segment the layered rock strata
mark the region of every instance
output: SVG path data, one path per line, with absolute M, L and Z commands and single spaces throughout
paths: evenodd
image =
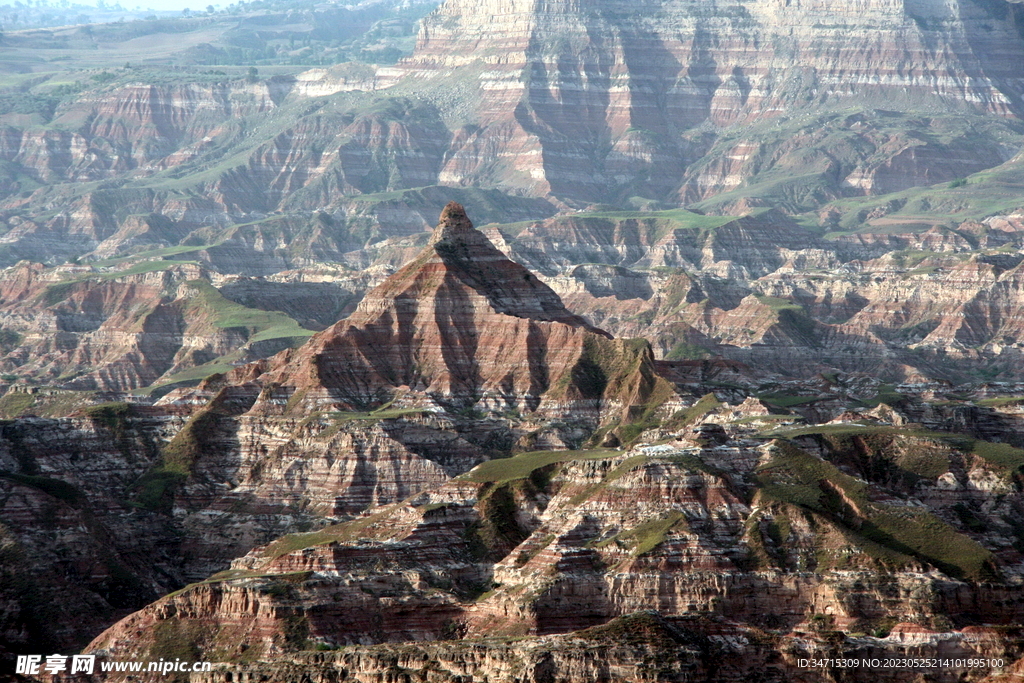
M 359 77 L 343 78 L 332 93 L 323 68 L 291 79 L 132 83 L 87 88 L 57 108 L 50 126 L 5 125 L 0 136 L 0 159 L 7 165 L 0 181 L 1 262 L 126 254 L 137 248 L 196 244 L 216 226 L 229 230 L 211 256 L 220 265 L 246 255 L 251 274 L 264 274 L 311 258 L 265 222 L 307 223 L 322 213 L 345 222 L 358 195 L 401 191 L 438 193 L 437 185 L 489 189 L 505 220 L 529 219 L 598 202 L 642 206 L 705 202 L 719 211 L 765 206 L 808 212 L 847 196 L 894 193 L 953 180 L 996 167 L 1018 174 L 1020 133 L 1002 120 L 1020 116 L 1021 86 L 1013 66 L 1024 58 L 1019 2 L 869 2 L 851 10 L 806 1 L 780 10 L 774 0 L 760 0 L 742 8 L 661 0 L 627 10 L 613 0 L 582 8 L 575 2 L 482 2 L 451 0 L 426 18 L 413 56 L 393 68 L 352 67 Z M 356 238 L 316 223 L 301 231 L 299 244 L 318 256 L 343 254 Z M 381 196 L 385 236 L 396 237 L 424 224 L 424 213 L 392 196 Z
M 705 153 L 699 137 L 685 134 L 705 121 L 721 126 L 779 116 L 798 107 L 811 92 L 818 106 L 846 100 L 898 102 L 902 108 L 946 106 L 957 101 L 970 108 L 1010 117 L 1019 112 L 1020 86 L 1009 66 L 1024 57 L 1024 42 L 1015 27 L 1020 15 L 1015 4 L 874 3 L 843 10 L 808 1 L 781 11 L 773 2 L 757 2 L 738 13 L 719 5 L 700 7 L 672 0 L 646 3 L 640 12 L 615 2 L 603 2 L 585 11 L 572 2 L 539 3 L 529 0 L 498 4 L 468 0 L 451 0 L 426 19 L 413 57 L 383 74 L 394 79 L 438 77 L 472 69 L 480 79 L 477 121 L 457 133 L 439 178 L 451 184 L 516 183 L 537 193 L 597 200 L 609 189 L 641 184 L 647 196 L 661 197 L 677 189 L 683 173 L 693 178 L 680 193 L 689 198 L 731 190 L 743 182 L 742 174 L 716 185 L 700 179 L 715 165 L 726 166 L 758 154 L 758 141 L 746 140 L 687 169 L 690 155 Z M 888 150 L 881 169 L 847 168 L 849 187 L 882 187 L 886 175 L 923 178 L 932 150 L 895 137 L 878 146 Z M 578 159 L 588 159 L 588 171 L 580 173 Z M 978 150 L 962 145 L 965 159 Z M 996 154 L 987 163 L 1001 163 Z
M 362 409 L 393 401 L 415 403 L 417 396 L 452 407 L 550 412 L 598 422 L 608 413 L 647 403 L 657 391 L 665 401 L 672 389 L 655 375 L 650 349 L 645 343 L 617 341 L 566 310 L 558 296 L 529 271 L 502 255 L 470 222 L 461 205 L 447 205 L 427 247 L 416 258 L 365 296 L 352 316 L 316 336 L 300 349 L 283 353 L 263 363 L 234 371 L 227 380 L 238 384 L 252 379 L 265 389 L 253 410 L 279 412 L 282 401 L 309 411 L 325 407 Z
M 139 657 L 164 647 L 163 634 L 174 633 L 199 649 L 264 660 L 254 671 L 273 672 L 273 662 L 303 649 L 472 637 L 520 637 L 572 632 L 649 608 L 676 619 L 688 616 L 738 622 L 781 635 L 836 629 L 846 632 L 893 632 L 889 637 L 842 639 L 841 651 L 896 652 L 912 641 L 922 652 L 995 650 L 1012 660 L 1021 645 L 1004 628 L 1021 620 L 1019 528 L 1014 526 L 1021 504 L 1008 456 L 1024 463 L 1019 451 L 996 452 L 908 429 L 859 424 L 842 431 L 828 427 L 782 430 L 797 442 L 779 440 L 765 445 L 749 440 L 750 420 L 710 421 L 721 410 L 768 419 L 763 406 L 694 409 L 709 420 L 698 429 L 677 431 L 668 443 L 639 446 L 628 452 L 531 453 L 487 463 L 447 484 L 317 533 L 285 537 L 234 562 L 230 571 L 153 604 L 102 634 L 90 647 L 114 659 Z M 303 659 L 315 676 L 320 665 Z M 917 626 L 892 628 L 901 619 Z M 475 641 L 449 646 L 453 653 Z
M 555 294 L 524 268 L 506 259 L 470 224 L 461 206 L 451 205 L 422 256 L 377 287 L 351 319 L 327 329 L 296 353 L 283 353 L 206 381 L 199 389 L 171 391 L 155 408 L 133 408 L 124 404 L 88 409 L 109 418 L 129 472 L 95 472 L 85 488 L 113 488 L 120 503 L 162 528 L 153 543 L 173 543 L 179 561 L 169 582 L 201 578 L 226 567 L 229 560 L 282 533 L 348 519 L 369 507 L 389 504 L 445 483 L 491 457 L 530 447 L 581 445 L 604 420 L 611 426 L 640 417 L 650 418 L 674 394 L 670 384 L 657 376 L 650 349 L 643 341 L 618 342 L 567 311 Z M 46 449 L 43 424 L 24 417 L 2 443 L 11 449 L 10 481 L 75 492 L 77 484 L 61 454 Z M 174 274 L 139 274 L 138 282 L 68 283 L 69 320 L 77 321 L 89 311 L 101 326 L 117 320 L 116 311 L 138 310 L 130 296 L 145 285 L 155 307 L 169 305 L 163 296 Z M 38 267 L 23 265 L 9 287 L 12 305 L 44 296 L 51 286 Z M 378 383 L 395 394 L 392 404 L 372 412 L 356 412 L 336 397 L 337 391 L 354 403 L 366 381 Z M 40 483 L 25 448 L 30 439 L 55 476 Z M 203 281 L 190 281 L 176 287 L 197 290 L 223 310 L 229 303 Z M 140 431 L 138 444 L 130 439 L 132 411 L 151 414 L 156 424 Z M 165 590 L 172 587 L 150 571 L 142 580 Z M 7 398 L 12 409 L 22 395 L 31 400 L 32 393 L 18 390 Z M 524 342 L 526 358 L 514 357 L 518 342 Z M 363 363 L 346 364 L 346 354 L 357 354 Z M 81 540 L 87 547 L 97 539 L 90 531 Z M 243 299 L 244 289 L 225 288 Z
M 778 212 L 766 211 L 739 218 L 702 216 L 680 212 L 625 215 L 583 214 L 534 223 L 507 237 L 504 250 L 537 269 L 572 309 L 619 336 L 645 336 L 665 360 L 693 360 L 721 356 L 764 372 L 801 375 L 805 379 L 818 372 L 870 372 L 898 382 L 927 375 L 960 382 L 994 371 L 1011 380 L 1019 370 L 1016 281 L 1021 263 L 1010 251 L 1021 244 L 1021 233 L 1012 215 L 919 231 L 863 231 L 829 240 L 817 238 Z
M 759 630 L 699 618 L 667 619 L 649 611 L 617 619 L 605 625 L 566 635 L 524 639 L 481 639 L 387 646 L 346 648 L 343 652 L 285 656 L 273 662 L 240 666 L 220 666 L 217 671 L 196 676 L 203 683 L 218 683 L 249 678 L 281 682 L 298 676 L 316 683 L 336 680 L 338 674 L 360 683 L 384 683 L 396 670 L 432 683 L 464 682 L 467 671 L 496 682 L 560 680 L 624 680 L 644 682 L 671 680 L 698 683 L 724 683 L 757 680 L 768 682 L 827 680 L 837 670 L 813 671 L 800 664 L 807 659 L 948 659 L 957 663 L 942 672 L 949 678 L 975 676 L 966 660 L 984 658 L 1006 661 L 1017 653 L 1019 646 L 1003 647 L 995 633 L 979 629 L 968 632 L 936 632 L 905 624 L 888 639 L 851 638 L 838 642 L 823 635 L 797 634 L 771 639 Z M 925 668 L 881 671 L 869 668 L 842 673 L 847 680 L 904 683 L 926 672 Z M 997 674 L 984 681 L 1013 680 L 1009 670 L 1006 676 Z
M 193 264 L 143 264 L 134 271 L 98 273 L 87 267 L 48 270 L 40 264 L 23 262 L 3 273 L 4 290 L 0 298 L 0 328 L 3 332 L 1 368 L 7 373 L 33 382 L 52 384 L 75 390 L 125 391 L 161 383 L 196 367 L 271 355 L 311 334 L 282 312 L 268 314 L 228 301 L 210 282 L 218 276 Z M 335 288 L 340 299 L 346 292 Z M 301 287 L 290 288 L 297 294 Z
M 13 661 L 13 654 L 36 648 L 58 651 L 81 648 L 85 635 L 184 583 L 180 541 L 172 520 L 130 504 L 132 484 L 152 465 L 158 441 L 181 426 L 181 416 L 133 414 L 123 405 L 92 410 L 89 416 L 60 419 L 25 418 L 5 423 L 0 430 L 0 599 L 0 659 Z

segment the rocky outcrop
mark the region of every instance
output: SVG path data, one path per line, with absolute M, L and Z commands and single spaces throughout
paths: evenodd
M 302 420 L 246 416 L 251 400 L 228 392 L 190 417 L 188 407 L 150 407 L 108 404 L 87 408 L 84 416 L 56 419 L 24 417 L 5 424 L 0 432 L 0 511 L 3 517 L 0 574 L 7 578 L 0 593 L 5 608 L 0 624 L 5 640 L 0 658 L 41 643 L 54 650 L 81 647 L 83 633 L 97 632 L 130 611 L 187 583 L 227 569 L 231 560 L 280 535 L 350 518 L 368 507 L 392 503 L 427 488 L 439 486 L 513 442 L 507 425 L 425 414 L 318 416 Z M 55 618 L 57 610 L 81 610 L 80 619 Z

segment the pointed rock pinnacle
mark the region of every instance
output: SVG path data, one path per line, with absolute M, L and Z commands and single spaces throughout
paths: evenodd
M 431 240 L 432 244 L 460 235 L 464 235 L 475 230 L 471 221 L 467 215 L 464 207 L 459 203 L 452 201 L 445 206 L 440 215 L 439 222 L 434 231 Z

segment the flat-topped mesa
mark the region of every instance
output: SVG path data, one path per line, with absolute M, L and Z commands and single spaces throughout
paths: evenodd
M 645 402 L 656 388 L 664 393 L 663 381 L 656 377 L 650 346 L 641 340 L 619 341 L 568 311 L 557 294 L 524 267 L 508 259 L 474 228 L 461 205 L 451 203 L 445 208 L 428 246 L 412 261 L 367 294 L 351 317 L 320 333 L 299 349 L 283 352 L 255 369 L 238 368 L 227 379 L 238 384 L 253 380 L 266 388 L 256 410 L 298 412 L 325 409 L 367 409 L 404 397 L 398 404 L 438 404 L 443 406 L 570 413 L 600 422 L 601 416 Z

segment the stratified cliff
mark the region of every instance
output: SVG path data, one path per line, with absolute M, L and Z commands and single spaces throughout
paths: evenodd
M 180 415 L 132 410 L 122 403 L 93 407 L 77 417 L 60 419 L 30 418 L 5 422 L 0 429 L 0 602 L 0 660 L 10 661 L 13 653 L 23 653 L 32 648 L 59 650 L 80 648 L 88 639 L 83 637 L 87 632 L 133 610 L 186 581 L 181 552 L 181 539 L 171 519 L 140 508 L 130 502 L 132 484 L 151 466 L 160 440 L 178 430 L 183 420 Z
M 526 269 L 506 259 L 470 222 L 460 204 L 450 204 L 423 253 L 368 294 L 354 315 L 314 336 L 301 347 L 208 379 L 197 388 L 173 390 L 154 406 L 135 408 L 123 403 L 85 409 L 111 431 L 115 453 L 104 454 L 95 473 L 79 472 L 80 451 L 65 452 L 63 432 L 81 433 L 81 416 L 51 420 L 24 416 L 4 430 L 0 443 L 9 454 L 0 465 L 0 483 L 11 490 L 11 505 L 26 497 L 38 511 L 25 515 L 17 505 L 4 517 L 11 550 L 3 571 L 35 573 L 47 592 L 69 583 L 99 604 L 106 575 L 89 583 L 64 566 L 41 573 L 33 570 L 62 547 L 49 541 L 37 552 L 28 552 L 32 539 L 64 528 L 46 516 L 67 508 L 68 524 L 94 513 L 99 521 L 80 533 L 78 554 L 92 559 L 107 522 L 90 508 L 85 490 L 109 490 L 114 519 L 136 510 L 123 533 L 151 528 L 151 544 L 168 550 L 170 568 L 138 561 L 132 579 L 148 597 L 227 567 L 231 560 L 283 533 L 344 521 L 371 507 L 390 504 L 446 482 L 486 460 L 528 448 L 579 446 L 598 431 L 621 430 L 637 419 L 653 419 L 680 400 L 671 384 L 657 375 L 651 347 L 642 340 L 616 341 L 566 310 L 557 295 Z M 200 279 L 177 285 L 170 271 L 129 282 L 69 283 L 60 292 L 76 292 L 56 308 L 74 322 L 90 311 L 110 327 L 122 312 L 144 310 L 140 297 L 155 307 L 195 306 L 198 296 L 165 297 L 167 287 L 205 292 L 205 305 L 224 315 L 226 303 Z M 76 409 L 76 394 L 65 389 L 45 399 L 23 386 L 5 396 L 5 407 L 13 411 Z M 0 624 L 20 644 L 35 628 L 56 646 L 71 646 L 68 633 L 31 621 L 28 606 L 19 604 Z M 50 292 L 39 268 L 24 264 L 9 289 L 15 302 L 33 300 Z M 102 622 L 118 613 L 103 604 L 95 616 Z M 141 344 L 154 342 L 144 326 L 133 338 Z M 227 312 L 238 320 L 248 310 L 235 303 Z M 228 285 L 267 289 L 257 282 L 236 280 Z M 110 335 L 95 335 L 79 345 L 79 351 Z M 125 597 L 124 607 L 138 607 L 137 599 Z
M 10 516 L 5 572 L 35 572 L 39 592 L 74 585 L 79 601 L 100 605 L 95 630 L 148 597 L 110 604 L 116 569 L 89 583 L 60 563 L 39 571 L 62 547 L 50 540 L 29 554 L 30 543 L 92 514 L 76 491 L 111 486 L 107 524 L 133 510 L 130 532 L 145 528 L 166 559 L 155 567 L 138 560 L 150 545 L 116 545 L 136 584 L 159 592 L 194 581 L 121 619 L 94 639 L 88 650 L 112 660 L 158 658 L 174 652 L 222 663 L 209 682 L 248 675 L 286 681 L 300 668 L 315 681 L 350 673 L 366 681 L 386 680 L 395 667 L 442 682 L 468 675 L 506 680 L 523 660 L 544 680 L 596 675 L 715 680 L 748 676 L 752 661 L 770 664 L 772 680 L 829 680 L 797 663 L 803 655 L 1021 657 L 1022 529 L 1020 413 L 1014 400 L 983 401 L 996 387 L 888 386 L 869 376 L 841 372 L 796 380 L 724 359 L 656 360 L 646 340 L 615 340 L 567 310 L 554 290 L 505 255 L 451 203 L 422 250 L 365 296 L 352 315 L 295 348 L 167 394 L 154 407 L 92 409 L 93 431 L 110 430 L 103 471 L 84 470 L 51 433 L 82 430 L 81 418 L 17 420 L 2 435 L 9 452 L 0 479 L 30 513 Z M 700 305 L 709 314 L 689 324 L 695 343 L 713 343 L 696 326 L 716 321 L 712 304 L 730 302 L 734 326 L 761 325 L 762 342 L 780 328 L 807 342 L 789 305 L 743 289 L 796 277 L 794 263 L 839 264 L 847 252 L 905 246 L 995 249 L 970 261 L 1009 274 L 1019 265 L 997 250 L 1014 239 L 1014 230 L 932 232 L 824 241 L 774 211 L 734 219 L 671 211 L 667 214 L 583 215 L 520 227 L 516 240 L 489 228 L 502 249 L 517 249 L 564 285 L 563 269 L 578 270 L 577 302 L 652 309 L 651 329 Z M 58 646 L 70 645 L 70 632 L 42 628 L 23 599 L 2 624 L 16 644 L 39 632 Z M 95 562 L 102 525 L 77 532 L 75 557 Z M 41 269 L 23 266 L 9 290 L 28 301 Z M 947 675 L 977 680 L 997 669 L 956 665 Z M 641 634 L 625 649 L 597 634 L 623 634 L 623 623 Z M 236 279 L 234 297 L 245 300 L 266 283 Z M 883 674 L 901 683 L 927 671 L 912 667 Z M 572 265 L 591 254 L 622 265 Z M 398 244 L 378 247 L 384 260 L 411 248 Z M 669 654 L 669 669 L 651 671 L 651 662 Z
M 874 373 L 890 381 L 927 377 L 963 382 L 982 378 L 1013 381 L 1022 367 L 1018 344 L 1020 259 L 1014 252 L 1022 245 L 1019 214 L 949 225 L 933 223 L 901 224 L 902 219 L 878 210 L 877 225 L 823 237 L 779 212 L 761 209 L 741 217 L 700 215 L 684 211 L 582 213 L 496 229 L 505 252 L 536 269 L 572 309 L 617 336 L 639 336 L 649 339 L 659 356 L 668 360 L 693 360 L 722 356 L 765 372 L 795 378 L 836 371 Z
M 0 659 L 37 642 L 68 651 L 86 644 L 106 658 L 208 657 L 223 665 L 203 682 L 308 678 L 312 681 L 655 680 L 1001 680 L 1021 668 L 955 666 L 945 670 L 813 671 L 794 663 L 806 655 L 1021 658 L 1022 494 L 1022 219 L 1020 214 L 1022 5 L 1001 0 L 866 2 L 838 8 L 813 2 L 449 1 L 425 20 L 413 55 L 390 69 L 353 65 L 271 78 L 104 72 L 38 118 L 0 115 L 0 281 L 1 412 L 0 447 Z M 61 597 L 77 618 L 62 621 L 53 607 Z
M 720 356 L 749 365 L 763 375 L 806 379 L 823 372 L 871 372 L 889 381 L 923 377 L 961 382 L 981 378 L 1011 381 L 1021 376 L 1018 281 L 1021 264 L 1012 251 L 1023 245 L 1020 212 L 953 224 L 915 215 L 915 208 L 884 202 L 849 212 L 867 216 L 868 227 L 848 229 L 836 219 L 829 235 L 777 210 L 755 209 L 742 216 L 709 216 L 685 210 L 624 212 L 590 211 L 461 232 L 470 261 L 494 263 L 496 271 L 474 273 L 459 263 L 460 256 L 424 231 L 383 240 L 271 275 L 244 276 L 230 273 L 255 258 L 240 233 L 215 247 L 179 247 L 86 265 L 47 266 L 23 263 L 0 272 L 0 367 L 9 378 L 83 390 L 126 391 L 150 386 L 158 394 L 252 360 L 268 357 L 351 315 L 320 342 L 356 359 L 360 344 L 387 345 L 411 325 L 419 328 L 392 357 L 360 359 L 358 376 L 327 378 L 334 371 L 323 365 L 324 382 L 348 394 L 348 406 L 389 399 L 404 386 L 449 400 L 471 400 L 497 410 L 560 386 L 558 377 L 522 374 L 523 357 L 498 351 L 483 374 L 493 377 L 511 372 L 516 386 L 505 390 L 472 377 L 477 371 L 465 357 L 475 343 L 493 344 L 495 331 L 518 336 L 524 315 L 539 316 L 540 329 L 569 329 L 548 324 L 574 318 L 564 309 L 553 319 L 550 287 L 580 319 L 568 326 L 598 326 L 620 338 L 648 338 L 656 358 L 689 361 Z M 445 312 L 419 307 L 385 321 L 385 313 L 417 293 L 441 293 L 450 286 L 462 287 L 469 299 Z M 248 238 L 268 255 L 278 227 L 267 226 Z M 426 363 L 427 351 L 408 348 L 428 338 L 449 354 Z M 596 362 L 615 344 L 592 339 L 586 357 Z M 435 319 L 448 313 L 465 318 L 463 330 Z M 526 334 L 534 365 L 545 352 Z M 272 379 L 286 386 L 311 385 L 321 380 Z M 373 290 L 405 265 L 400 278 Z M 419 200 L 425 206 L 437 200 L 431 191 Z M 521 316 L 492 315 L 505 307 Z M 402 221 L 412 218 L 392 207 Z
M 209 282 L 218 276 L 192 262 L 156 260 L 101 273 L 89 267 L 48 268 L 24 261 L 2 273 L 3 292 L 0 296 L 0 325 L 5 333 L 3 371 L 28 379 L 73 390 L 125 391 L 155 385 L 173 384 L 179 379 L 198 379 L 232 362 L 267 356 L 303 341 L 312 333 L 286 314 L 250 308 L 227 299 Z M 292 286 L 293 312 L 301 312 L 303 292 L 316 291 L 316 285 Z M 344 296 L 341 288 L 319 289 L 318 306 L 324 295 Z M 314 327 L 318 326 L 314 316 L 299 314 Z M 235 287 L 245 283 L 235 279 Z
M 641 3 L 601 2 L 585 6 L 572 2 L 449 0 L 425 20 L 414 55 L 384 74 L 399 81 L 404 77 L 456 79 L 477 98 L 473 123 L 457 132 L 439 179 L 449 184 L 525 186 L 536 193 L 606 202 L 607 191 L 631 188 L 644 197 L 662 197 L 677 193 L 689 201 L 736 188 L 750 175 L 786 166 L 791 150 L 768 131 L 727 148 L 709 148 L 706 136 L 689 132 L 708 122 L 720 127 L 789 115 L 803 109 L 875 104 L 891 109 L 939 111 L 950 108 L 1008 116 L 1019 115 L 1021 91 L 1015 68 L 1024 56 L 1019 5 L 1009 3 L 874 2 L 840 7 L 814 1 L 783 4 L 770 0 L 736 6 L 668 0 Z M 1003 162 L 994 146 L 974 147 L 964 140 L 919 142 L 910 137 L 853 131 L 854 139 L 803 141 L 805 170 L 833 176 L 850 187 L 882 187 L 882 175 L 900 175 L 906 186 L 938 182 L 946 172 L 927 160 L 959 161 L 955 177 Z M 728 166 L 720 180 L 708 179 L 714 166 Z M 756 155 L 760 169 L 741 163 Z

